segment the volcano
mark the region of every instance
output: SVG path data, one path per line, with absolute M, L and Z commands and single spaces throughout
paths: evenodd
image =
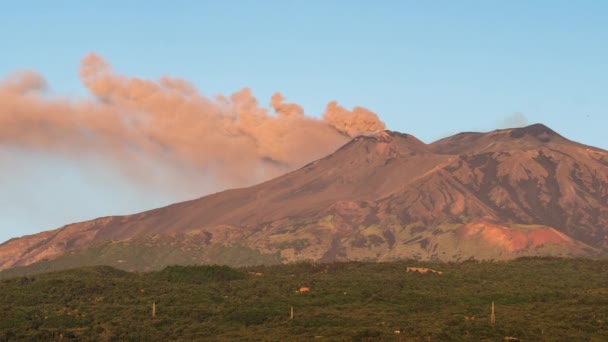
M 0 269 L 23 267 L 30 270 L 45 270 L 96 264 L 106 264 L 129 270 L 152 270 L 171 264 L 216 263 L 234 265 L 266 264 L 300 261 L 337 261 L 354 260 L 383 261 L 401 259 L 456 261 L 475 259 L 508 259 L 524 256 L 596 257 L 608 254 L 608 151 L 569 140 L 540 123 L 528 127 L 498 130 L 486 133 L 464 132 L 426 145 L 412 135 L 389 131 L 355 138 L 331 154 L 290 173 L 252 187 L 224 191 L 193 200 L 133 215 L 108 217 L 67 225 L 58 229 L 10 240 L 0 246 Z

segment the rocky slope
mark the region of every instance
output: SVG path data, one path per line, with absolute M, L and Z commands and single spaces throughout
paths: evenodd
M 230 190 L 134 215 L 103 218 L 65 226 L 56 230 L 10 240 L 0 246 L 0 269 L 29 265 L 45 260 L 44 267 L 74 266 L 103 263 L 130 269 L 153 269 L 172 263 L 226 263 L 234 265 L 286 262 L 301 260 L 387 260 L 405 258 L 450 260 L 476 259 L 506 259 L 524 255 L 603 256 L 608 250 L 608 152 L 568 140 L 545 126 L 538 124 L 523 128 L 498 130 L 487 133 L 461 133 L 427 145 L 410 135 L 387 131 L 371 136 L 357 137 L 332 154 L 291 173 L 249 188 Z

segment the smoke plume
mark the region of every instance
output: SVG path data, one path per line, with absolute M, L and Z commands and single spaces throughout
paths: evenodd
M 503 118 L 501 123 L 500 124 L 501 128 L 515 128 L 524 127 L 530 124 L 526 116 L 522 113 L 517 112 L 507 116 Z
M 101 56 L 91 53 L 82 59 L 79 71 L 82 82 L 92 96 L 86 99 L 67 99 L 46 94 L 47 85 L 43 77 L 32 71 L 17 73 L 0 82 L 0 146 L 30 150 L 38 153 L 57 154 L 77 160 L 95 160 L 97 166 L 100 160 L 139 182 L 165 182 L 168 188 L 179 187 L 198 192 L 197 181 L 210 179 L 221 188 L 249 185 L 279 175 L 332 152 L 352 137 L 384 129 L 384 125 L 373 112 L 356 106 L 352 112 L 333 102 L 329 103 L 322 119 L 306 116 L 301 106 L 287 102 L 279 92 L 273 95 L 270 102 L 271 110 L 261 106 L 247 87 L 229 96 L 204 97 L 190 82 L 178 78 L 164 77 L 154 81 L 119 75 Z

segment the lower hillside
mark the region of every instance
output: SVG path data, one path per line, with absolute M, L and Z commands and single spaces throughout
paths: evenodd
M 528 341 L 606 341 L 608 335 L 608 261 L 547 258 L 524 258 L 506 262 L 427 263 L 423 262 L 302 264 L 251 267 L 235 269 L 224 266 L 172 266 L 156 272 L 132 273 L 105 266 L 82 268 L 58 272 L 10 278 L 0 281 L 0 340 L 59 341 L 82 340 L 86 341 L 217 340 L 254 340 L 399 341 L 497 341 L 506 339 Z M 495 324 L 491 324 L 491 302 L 495 303 Z

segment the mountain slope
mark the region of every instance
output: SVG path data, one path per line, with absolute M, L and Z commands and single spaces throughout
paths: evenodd
M 544 126 L 538 124 L 523 128 L 500 130 L 487 133 L 462 133 L 427 145 L 410 135 L 387 131 L 371 136 L 357 137 L 334 153 L 283 176 L 249 188 L 230 190 L 134 215 L 102 218 L 66 226 L 57 230 L 11 240 L 0 246 L 0 269 L 32 264 L 42 260 L 59 258 L 68 264 L 87 259 L 87 264 L 108 263 L 127 269 L 149 269 L 163 266 L 163 260 L 179 263 L 227 263 L 235 265 L 303 260 L 388 260 L 402 258 L 457 260 L 471 258 L 506 259 L 524 255 L 599 255 L 608 252 L 608 152 L 570 141 Z M 160 260 L 157 252 L 162 250 L 169 256 Z

